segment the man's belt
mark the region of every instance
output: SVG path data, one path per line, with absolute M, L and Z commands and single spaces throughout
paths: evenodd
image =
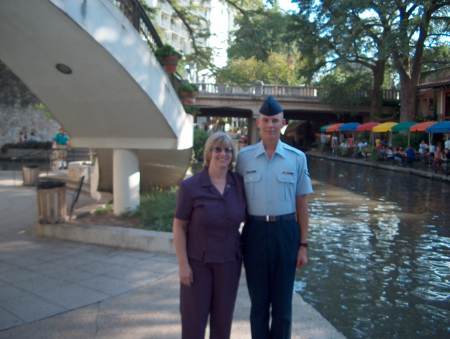
M 249 220 L 260 221 L 264 222 L 271 223 L 282 221 L 292 221 L 296 220 L 296 216 L 294 212 L 289 214 L 279 215 L 272 215 L 256 216 L 250 215 L 248 216 Z

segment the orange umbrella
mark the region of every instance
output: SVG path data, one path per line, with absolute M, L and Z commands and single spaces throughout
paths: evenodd
M 410 127 L 410 131 L 413 132 L 426 132 L 426 129 L 431 126 L 437 123 L 436 121 L 425 121 L 427 122 L 418 123 Z
M 359 127 L 355 130 L 358 132 L 369 132 L 373 130 L 371 129 L 379 124 L 380 123 L 376 122 L 367 122 L 357 126 Z
M 337 124 L 333 124 L 327 127 L 326 132 L 328 133 L 339 132 L 339 127 L 343 124 L 341 123 L 335 123 Z

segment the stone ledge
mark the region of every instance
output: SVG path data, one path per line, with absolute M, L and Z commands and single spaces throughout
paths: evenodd
M 450 175 L 440 174 L 435 173 L 431 171 L 426 171 L 412 168 L 408 167 L 403 167 L 379 163 L 375 163 L 371 161 L 345 158 L 337 156 L 332 156 L 312 151 L 308 151 L 307 154 L 312 157 L 325 159 L 330 160 L 337 161 L 370 167 L 386 170 L 405 173 L 419 176 L 427 178 L 434 180 L 439 180 L 443 181 L 450 182 Z
M 173 239 L 172 233 L 143 230 L 130 228 L 102 225 L 84 225 L 62 224 L 34 224 L 33 231 L 36 236 L 54 238 L 87 243 L 129 249 L 174 254 Z

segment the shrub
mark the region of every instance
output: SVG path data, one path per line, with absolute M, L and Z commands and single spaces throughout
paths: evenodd
M 171 56 L 176 56 L 179 58 L 183 57 L 182 56 L 180 53 L 175 50 L 172 46 L 168 44 L 164 44 L 163 46 L 158 48 L 155 52 L 155 55 L 160 61 L 166 57 Z
M 179 89 L 178 87 L 179 92 L 186 92 L 193 93 L 198 92 L 198 88 L 197 85 L 190 83 L 186 81 L 183 81 L 179 87 Z
M 204 146 L 208 136 L 207 132 L 202 129 L 196 128 L 194 130 L 194 137 L 193 148 L 194 158 L 198 161 L 203 161 L 203 156 Z
M 139 217 L 144 228 L 159 231 L 172 232 L 172 222 L 176 205 L 176 188 L 172 188 L 168 190 L 156 189 L 153 191 L 142 195 L 140 205 L 137 212 L 137 216 Z

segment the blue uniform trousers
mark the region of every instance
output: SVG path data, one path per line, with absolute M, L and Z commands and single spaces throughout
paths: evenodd
M 245 225 L 242 235 L 243 252 L 247 283 L 251 302 L 251 312 L 250 316 L 252 339 L 287 339 L 291 337 L 292 302 L 293 286 L 295 277 L 296 263 L 300 240 L 300 233 L 299 226 L 295 220 L 287 221 L 268 222 L 250 219 Z

